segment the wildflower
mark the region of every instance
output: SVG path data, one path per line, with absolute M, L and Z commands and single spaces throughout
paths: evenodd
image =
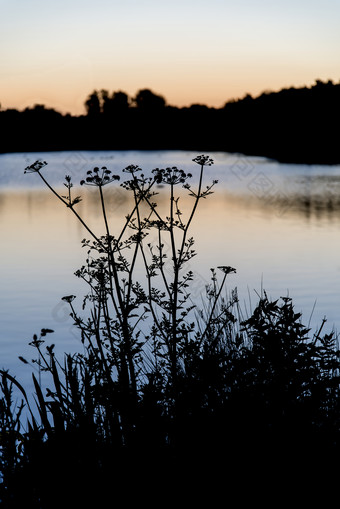
M 212 158 L 208 158 L 210 157 L 205 155 L 200 155 L 193 159 L 193 162 L 195 162 L 200 165 L 205 166 L 210 166 L 215 163 L 214 162 Z
M 39 348 L 41 344 L 45 343 L 43 342 L 45 341 L 37 338 L 39 337 L 35 334 L 33 335 L 33 339 L 29 344 L 30 346 L 37 347 Z
M 183 170 L 176 167 L 167 167 L 166 169 L 162 169 L 156 168 L 151 172 L 155 174 L 155 182 L 159 184 L 163 183 L 175 185 L 180 183 L 185 184 L 186 180 L 192 177 L 191 173 L 186 174 Z
M 37 160 L 31 165 L 25 168 L 24 173 L 34 173 L 39 172 L 42 168 L 48 164 L 47 162 L 41 160 Z
M 66 183 L 65 181 L 64 186 L 68 189 L 69 193 L 67 196 L 63 195 L 62 196 L 68 203 L 67 202 L 67 206 L 71 208 L 82 200 L 80 196 L 76 196 L 73 200 L 71 197 L 71 188 L 73 187 L 73 183 L 71 181 L 71 177 L 68 175 L 65 176 Z
M 141 171 L 141 168 L 139 166 L 135 165 L 130 165 L 128 166 L 122 170 L 123 172 L 133 174 L 138 171 Z
M 42 328 L 44 329 L 41 329 L 41 336 L 44 336 L 48 333 L 53 333 L 54 331 L 54 330 L 46 328 Z
M 94 169 L 87 172 L 87 176 L 86 180 L 83 180 L 79 183 L 82 185 L 90 185 L 94 186 L 101 187 L 115 180 L 120 180 L 120 177 L 117 175 L 111 175 L 112 172 L 105 167 L 101 167 L 101 174 L 99 168 L 95 167 Z
M 77 297 L 73 295 L 70 295 L 68 296 L 61 297 L 63 298 L 61 300 L 65 301 L 69 303 L 70 303 Z
M 230 273 L 236 273 L 236 269 L 229 266 L 218 266 L 217 268 L 221 270 L 223 272 L 228 275 Z

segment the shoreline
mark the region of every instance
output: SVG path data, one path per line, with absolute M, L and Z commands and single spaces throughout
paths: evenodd
M 321 158 L 317 157 L 313 158 L 296 155 L 289 155 L 277 154 L 270 152 L 239 150 L 228 149 L 216 146 L 175 146 L 137 146 L 133 145 L 115 146 L 106 145 L 92 146 L 85 146 L 81 145 L 71 146 L 57 145 L 53 146 L 39 145 L 40 144 L 29 147 L 25 146 L 20 146 L 16 148 L 12 147 L 8 149 L 0 148 L 0 155 L 13 154 L 17 153 L 20 154 L 42 152 L 46 153 L 59 152 L 64 152 L 109 151 L 111 152 L 120 151 L 195 151 L 198 153 L 220 152 L 224 153 L 242 155 L 248 157 L 260 157 L 283 164 L 302 165 L 312 166 L 313 165 L 336 166 L 340 165 L 340 150 L 338 158 L 330 157 Z

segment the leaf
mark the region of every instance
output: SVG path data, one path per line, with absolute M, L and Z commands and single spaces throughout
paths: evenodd
M 51 364 L 52 372 L 54 383 L 59 401 L 61 406 L 62 405 L 63 405 L 62 401 L 62 397 L 61 382 L 60 381 L 58 372 L 55 361 L 53 355 L 51 358 Z
M 71 204 L 72 206 L 82 201 L 82 198 L 79 196 L 78 196 L 73 199 Z
M 0 370 L 0 373 L 2 377 L 5 377 L 19 389 L 22 394 L 24 398 L 32 418 L 33 426 L 35 422 L 35 419 L 31 410 L 31 408 L 25 391 L 21 384 L 11 375 L 7 372 L 3 370 Z

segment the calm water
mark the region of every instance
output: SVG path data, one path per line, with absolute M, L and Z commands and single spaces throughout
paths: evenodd
M 219 153 L 209 153 L 216 163 L 206 169 L 206 183 L 219 179 L 214 194 L 202 202 L 193 225 L 192 233 L 196 240 L 197 255 L 191 262 L 190 268 L 195 272 L 194 297 L 199 297 L 210 276 L 210 268 L 220 265 L 231 265 L 237 269 L 237 274 L 229 277 L 229 290 L 237 286 L 240 298 L 245 308 L 255 304 L 262 286 L 272 298 L 289 295 L 294 299 L 296 311 L 302 311 L 305 323 L 310 322 L 314 330 L 326 315 L 328 320 L 325 330 L 340 329 L 340 167 L 285 165 L 264 159 Z M 37 175 L 24 173 L 24 168 L 40 157 L 49 163 L 43 171 L 50 184 L 61 187 L 65 174 L 70 174 L 77 184 L 90 168 L 105 165 L 116 173 L 129 164 L 138 164 L 146 173 L 156 167 L 177 166 L 194 173 L 194 181 L 199 169 L 192 161 L 197 153 L 179 151 L 129 152 L 70 152 L 0 155 L 0 229 L 1 233 L 0 296 L 0 367 L 7 368 L 25 378 L 31 370 L 17 360 L 19 354 L 31 359 L 34 353 L 28 343 L 34 334 L 44 327 L 54 329 L 56 333 L 47 338 L 57 344 L 58 351 L 76 351 L 81 347 L 77 333 L 68 314 L 68 309 L 61 299 L 64 295 L 77 294 L 80 302 L 86 290 L 73 274 L 84 262 L 86 254 L 79 243 L 87 235 L 71 213 L 44 187 Z M 118 224 L 128 211 L 128 204 L 118 183 L 106 188 L 112 226 Z M 95 228 L 104 233 L 93 189 L 81 188 L 82 200 L 77 209 Z M 183 200 L 184 211 L 189 203 Z

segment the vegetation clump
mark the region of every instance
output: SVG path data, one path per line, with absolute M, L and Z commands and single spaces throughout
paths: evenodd
M 336 455 L 339 445 L 339 352 L 335 333 L 322 334 L 323 325 L 314 334 L 304 325 L 290 298 L 284 297 L 272 302 L 264 291 L 250 316 L 243 317 L 236 288 L 227 297 L 226 282 L 236 269 L 227 265 L 212 269 L 202 306 L 193 301 L 191 292 L 196 280 L 190 264 L 196 254 L 190 229 L 200 201 L 209 197 L 217 181 L 204 185 L 205 168 L 214 164 L 210 157 L 201 154 L 193 160 L 199 166 L 198 185 L 191 184 L 192 175 L 176 167 L 156 168 L 147 177 L 138 166 L 131 165 L 122 170 L 126 180 L 119 184 L 131 198 L 131 209 L 118 232 L 114 231 L 106 206 L 105 185 L 118 182 L 120 178 L 105 167 L 90 170 L 80 184 L 95 187 L 102 214 L 103 233 L 95 233 L 75 209 L 82 197 L 73 195 L 72 179 L 66 175 L 67 195 L 61 195 L 51 187 L 42 172 L 47 163 L 38 160 L 24 171 L 38 176 L 81 223 L 89 236 L 81 242 L 87 253 L 86 262 L 75 274 L 87 284 L 88 291 L 79 310 L 75 295 L 64 296 L 84 347 L 84 352 L 57 359 L 53 344 L 44 343 L 53 330 L 45 328 L 30 343 L 38 355 L 39 379 L 32 373 L 35 391 L 33 402 L 17 379 L 5 370 L 1 370 L 0 391 L 1 499 L 9 508 L 28 501 L 35 507 L 51 507 L 51 485 L 63 486 L 62 493 L 74 494 L 76 501 L 89 502 L 91 489 L 84 490 L 84 486 L 94 486 L 94 501 L 100 495 L 127 496 L 126 489 L 142 479 L 144 483 L 184 474 L 185 468 L 211 469 L 218 459 L 218 471 L 231 470 L 240 459 L 266 458 L 269 463 L 287 458 L 311 458 L 319 454 Z M 159 185 L 168 193 L 168 210 L 163 215 L 157 202 Z M 180 207 L 183 191 L 192 198 L 192 206 L 185 219 Z M 13 401 L 13 390 L 21 392 L 21 402 Z

